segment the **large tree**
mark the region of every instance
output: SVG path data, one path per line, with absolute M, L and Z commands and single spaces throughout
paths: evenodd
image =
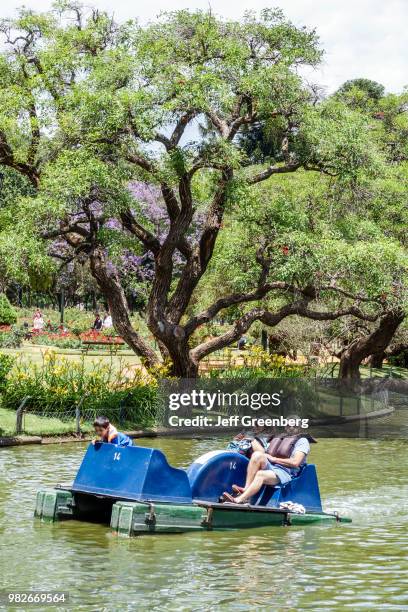
M 338 101 L 320 104 L 315 90 L 305 86 L 299 74 L 299 68 L 318 64 L 321 54 L 315 32 L 293 26 L 279 11 L 263 10 L 259 19 L 249 14 L 240 22 L 219 20 L 210 12 L 175 12 L 144 28 L 128 23 L 119 26 L 107 15 L 96 10 L 88 12 L 75 2 L 59 2 L 55 11 L 42 15 L 23 10 L 15 20 L 2 21 L 3 51 L 0 57 L 0 163 L 26 176 L 37 193 L 19 201 L 16 230 L 22 237 L 34 226 L 45 240 L 64 241 L 64 257 L 89 261 L 90 269 L 111 309 L 115 328 L 131 347 L 152 366 L 159 358 L 145 339 L 131 326 L 121 267 L 124 253 L 140 256 L 150 253 L 155 263 L 147 301 L 147 323 L 164 357 L 171 361 L 174 375 L 196 376 L 201 358 L 230 344 L 258 320 L 270 326 L 293 314 L 320 320 L 349 315 L 375 320 L 380 314 L 374 310 L 364 313 L 361 306 L 372 299 L 341 286 L 341 278 L 325 282 L 314 275 L 276 279 L 268 243 L 260 244 L 254 255 L 257 270 L 251 287 L 236 291 L 225 270 L 225 286 L 232 286 L 201 310 L 191 308 L 213 257 L 219 235 L 228 231 L 224 224 L 229 210 L 246 205 L 259 184 L 301 171 L 322 173 L 354 180 L 363 169 L 379 167 L 382 162 L 364 118 Z M 268 164 L 260 167 L 251 164 L 242 145 L 241 131 L 260 122 L 270 122 L 280 143 Z M 130 187 L 135 180 L 158 188 L 166 219 L 165 227 L 157 228 Z M 232 306 L 240 306 L 239 315 L 228 331 L 216 338 L 195 344 L 196 330 Z M 343 297 L 339 307 L 312 308 L 316 298 L 334 293 Z

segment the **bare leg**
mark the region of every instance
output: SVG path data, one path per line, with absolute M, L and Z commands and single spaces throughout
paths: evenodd
M 248 465 L 246 478 L 245 489 L 247 489 L 254 479 L 258 471 L 265 468 L 267 460 L 265 452 L 255 451 L 252 455 Z
M 235 498 L 237 503 L 243 503 L 245 502 L 259 491 L 263 485 L 275 485 L 279 483 L 279 479 L 273 471 L 269 470 L 259 470 L 256 474 L 253 481 L 247 489 L 242 494 Z

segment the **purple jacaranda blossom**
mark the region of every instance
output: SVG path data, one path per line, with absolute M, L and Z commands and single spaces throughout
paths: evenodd
M 122 231 L 123 229 L 122 223 L 117 218 L 111 217 L 104 222 L 103 226 L 107 229 L 113 230 Z
M 139 203 L 142 215 L 152 224 L 154 233 L 161 243 L 166 237 L 170 224 L 166 206 L 159 187 L 139 181 L 134 181 L 129 184 L 129 190 L 134 199 Z M 193 241 L 198 239 L 204 220 L 204 214 L 200 212 L 195 212 L 193 220 L 188 235 Z

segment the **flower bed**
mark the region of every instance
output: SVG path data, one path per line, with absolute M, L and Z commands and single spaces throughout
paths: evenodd
M 113 330 L 100 331 L 90 330 L 81 333 L 77 335 L 70 331 L 62 328 L 57 328 L 57 330 L 31 330 L 31 343 L 36 345 L 55 346 L 59 348 L 81 348 L 85 342 L 89 342 L 110 345 L 119 345 L 123 344 L 123 338 L 113 335 Z
M 56 331 L 44 331 L 32 330 L 30 342 L 36 345 L 55 346 L 59 348 L 80 348 L 82 344 L 81 340 L 71 332 L 63 330 Z
M 108 344 L 121 344 L 125 341 L 119 336 L 112 335 L 111 331 L 98 331 L 92 330 L 87 332 L 80 334 L 81 341 L 90 342 L 98 342 Z

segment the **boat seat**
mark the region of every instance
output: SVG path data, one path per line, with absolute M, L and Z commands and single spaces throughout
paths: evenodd
M 253 502 L 255 505 L 271 507 L 279 507 L 280 503 L 289 501 L 303 505 L 309 511 L 322 512 L 322 507 L 320 494 L 315 464 L 306 464 L 301 468 L 301 472 L 289 482 L 283 485 L 265 486 L 256 497 L 254 496 Z

